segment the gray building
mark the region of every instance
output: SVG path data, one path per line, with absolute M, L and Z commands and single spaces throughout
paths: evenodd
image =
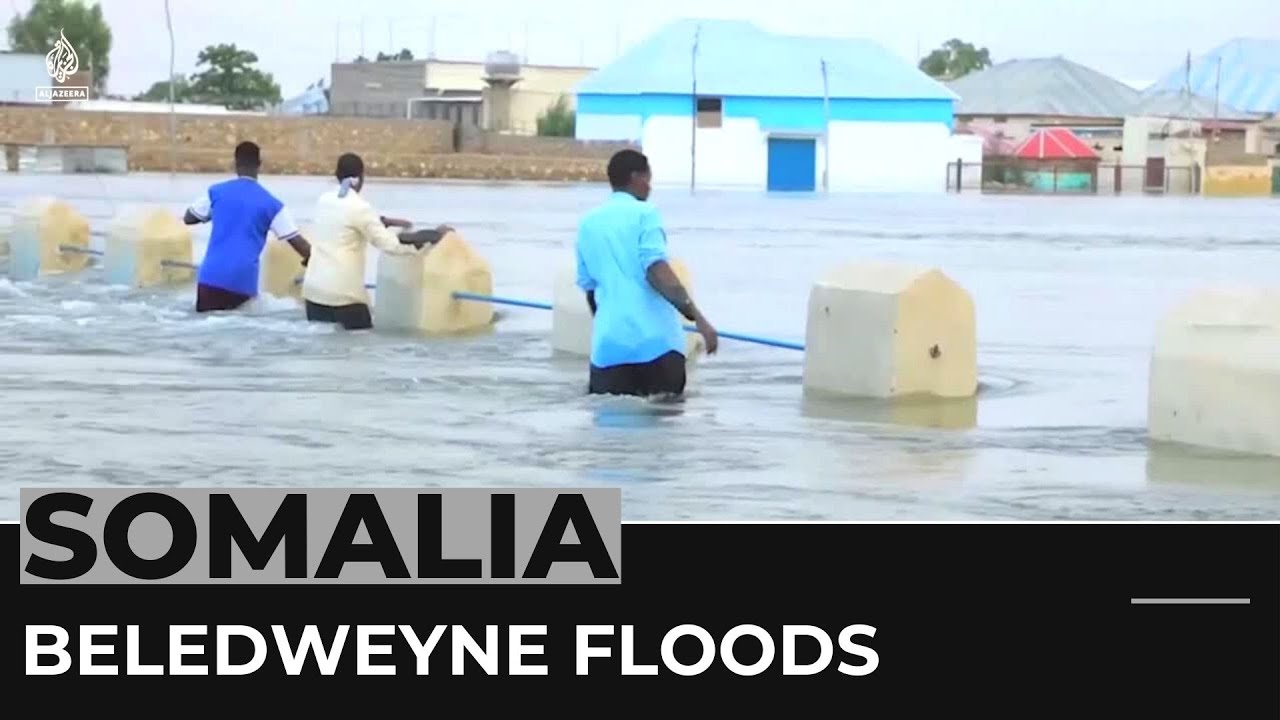
M 482 91 L 432 87 L 427 84 L 429 60 L 335 63 L 331 65 L 332 78 L 329 103 L 329 114 L 341 116 L 392 118 L 447 119 L 461 125 L 480 125 Z
M 35 54 L 0 52 L 0 104 L 23 104 L 48 106 L 52 101 L 37 98 L 37 88 L 55 85 L 46 68 L 44 55 Z

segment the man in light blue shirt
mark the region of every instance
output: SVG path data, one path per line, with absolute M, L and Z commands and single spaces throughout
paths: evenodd
M 658 212 L 648 201 L 651 173 L 646 156 L 632 149 L 617 152 L 608 163 L 608 175 L 613 191 L 608 200 L 590 212 L 581 220 L 576 246 L 578 287 L 585 291 L 593 317 L 589 394 L 682 396 L 686 381 L 685 339 L 680 314 L 694 323 L 705 341 L 708 355 L 717 352 L 717 333 L 695 305 L 667 261 L 666 236 Z

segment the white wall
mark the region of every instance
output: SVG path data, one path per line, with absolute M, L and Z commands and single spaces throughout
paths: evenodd
M 959 157 L 976 164 L 981 163 L 981 143 L 957 143 L 946 126 L 935 123 L 901 123 L 833 122 L 830 131 L 832 171 L 829 180 L 832 192 L 880 191 L 945 192 L 947 163 Z M 725 118 L 722 127 L 697 130 L 697 183 L 698 187 L 766 189 L 768 166 L 768 132 L 762 130 L 755 119 Z M 653 117 L 644 125 L 641 144 L 653 167 L 655 185 L 689 185 L 692 141 L 689 118 Z M 821 179 L 826 155 L 822 138 L 817 137 L 814 190 L 821 190 Z
M 836 122 L 831 127 L 831 191 L 859 191 L 945 192 L 947 163 L 955 160 L 955 147 L 949 129 L 938 123 L 904 123 Z

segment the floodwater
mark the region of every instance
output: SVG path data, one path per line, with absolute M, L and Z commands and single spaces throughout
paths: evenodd
M 1150 445 L 1145 437 L 1147 369 L 1157 317 L 1192 287 L 1212 283 L 1275 282 L 1280 265 L 1280 201 L 1183 198 L 916 196 L 775 197 L 659 188 L 652 198 L 665 217 L 673 250 L 692 267 L 697 301 L 720 329 L 803 341 L 807 294 L 824 269 L 848 259 L 873 258 L 940 266 L 973 293 L 977 311 L 981 392 L 974 403 L 922 408 L 805 399 L 801 384 L 802 352 L 722 340 L 719 354 L 700 363 L 684 406 L 661 411 L 638 401 L 585 397 L 585 361 L 552 356 L 549 312 L 507 306 L 491 334 L 442 341 L 383 332 L 349 333 L 306 323 L 295 301 L 264 298 L 248 311 L 208 318 L 193 315 L 193 288 L 138 291 L 105 286 L 99 269 L 27 283 L 0 282 L 0 519 L 16 519 L 20 486 L 621 487 L 625 520 L 1280 519 L 1280 461 Z M 568 261 L 578 215 L 606 194 L 600 186 L 409 184 L 372 180 L 367 195 L 385 214 L 456 226 L 492 263 L 496 294 L 549 302 L 554 274 Z M 74 203 L 94 223 L 96 247 L 111 215 L 131 201 L 161 202 L 177 212 L 214 177 L 0 176 L 0 224 L 23 194 L 56 194 Z M 304 223 L 327 179 L 264 178 Z

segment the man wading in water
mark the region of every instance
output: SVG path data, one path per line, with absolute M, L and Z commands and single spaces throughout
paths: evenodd
M 389 228 L 411 226 L 407 221 L 380 216 L 361 194 L 364 184 L 364 163 L 358 155 L 348 152 L 338 159 L 335 174 L 339 186 L 320 195 L 315 211 L 312 256 L 304 276 L 302 292 L 308 321 L 336 323 L 349 330 L 371 329 L 373 325 L 365 284 L 366 250 L 370 245 L 388 254 L 413 254 L 421 251 L 424 245 L 432 245 L 453 229 L 445 225 L 432 229 L 395 234 Z
M 212 221 L 213 226 L 204 259 L 200 266 L 197 282 L 196 312 L 235 310 L 258 294 L 260 256 L 266 242 L 268 230 L 274 233 L 280 240 L 288 242 L 306 263 L 310 255 L 310 246 L 300 233 L 286 207 L 270 192 L 260 185 L 257 179 L 261 164 L 259 147 L 251 142 L 242 142 L 235 148 L 234 155 L 237 178 L 213 185 L 186 210 L 184 221 L 188 226 Z
M 593 317 L 593 329 L 588 393 L 641 396 L 682 396 L 686 384 L 685 331 L 675 310 L 693 323 L 705 341 L 708 355 L 717 352 L 718 333 L 700 312 L 667 261 L 666 237 L 658 211 L 649 202 L 651 173 L 646 156 L 633 150 L 623 150 L 611 157 L 607 172 L 614 193 L 581 221 L 576 246 L 578 287 L 584 291 Z

